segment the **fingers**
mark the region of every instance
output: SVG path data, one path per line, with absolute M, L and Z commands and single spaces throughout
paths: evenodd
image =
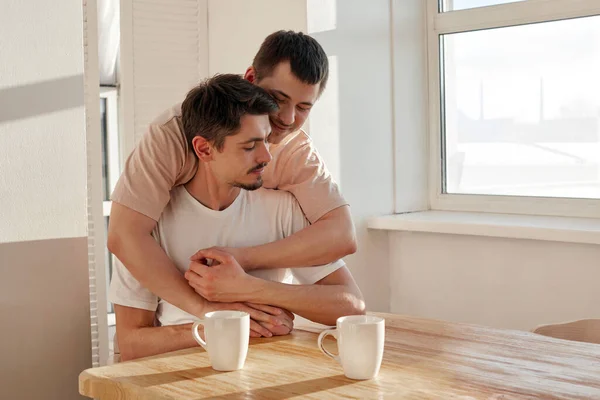
M 213 250 L 216 248 L 214 247 L 210 247 L 212 248 L 208 248 L 199 250 L 190 257 L 190 261 L 193 261 L 205 263 L 207 257 L 204 254 L 208 252 L 209 250 Z
M 215 248 L 210 248 L 208 249 L 204 249 L 197 252 L 189 259 L 193 261 L 198 261 L 204 259 L 212 259 L 217 261 L 222 264 L 230 261 L 234 258 L 230 254 L 222 250 Z
M 289 328 L 291 331 L 293 328 L 293 319 L 289 317 L 290 316 L 286 313 L 282 313 L 282 315 L 278 316 L 278 318 L 281 322 L 281 326 Z
M 259 334 L 260 335 L 266 337 L 271 337 L 274 335 L 269 330 L 257 322 L 253 320 L 250 321 L 251 337 L 252 335 L 252 331 Z
M 188 275 L 187 272 L 193 272 L 194 273 L 199 275 L 200 276 L 205 276 L 208 272 L 210 268 L 210 267 L 199 262 L 192 261 L 189 266 L 189 267 L 188 271 L 186 271 L 186 275 Z
M 293 329 L 293 326 L 281 325 L 277 326 L 267 323 L 262 322 L 258 324 L 269 331 L 271 336 L 267 336 L 267 337 L 276 336 L 280 336 L 289 334 Z
M 204 287 L 203 285 L 204 283 L 202 277 L 196 273 L 190 270 L 189 270 L 184 273 L 185 280 L 186 279 L 187 280 L 189 285 L 195 290 L 195 292 L 203 296 L 204 291 Z
M 276 326 L 266 325 L 268 326 L 264 326 L 269 329 L 273 335 L 274 336 L 281 336 L 289 334 L 293 329 L 284 325 Z
M 251 329 L 250 331 L 250 335 L 248 336 L 255 338 L 259 338 L 263 336 L 259 333 Z
M 258 304 L 250 303 L 245 303 L 246 305 L 250 307 L 261 311 L 272 315 L 281 315 L 284 311 L 280 308 L 267 305 Z
M 292 330 L 294 325 L 293 320 L 294 319 L 285 318 L 283 319 L 282 320 L 282 325 L 287 327 L 291 330 Z
M 198 274 L 191 270 L 189 270 L 184 273 L 184 276 L 187 281 L 188 279 L 189 284 L 193 286 L 194 285 L 198 285 L 200 276 Z
M 295 320 L 295 314 L 294 314 L 291 312 L 287 310 L 283 309 L 283 311 L 292 321 Z
M 295 318 L 294 314 L 288 310 L 273 306 L 251 303 L 244 303 L 249 307 L 256 309 L 269 314 L 277 316 L 279 321 L 283 322 L 283 324 L 291 328 L 293 327 L 293 322 Z
M 272 334 L 277 335 L 286 334 L 293 329 L 293 319 L 286 313 L 282 312 L 277 318 L 279 323 L 274 325 L 274 324 L 267 322 L 259 322 L 260 325 L 268 329 Z M 286 333 L 280 333 L 284 331 Z
M 244 304 L 239 304 L 235 306 L 237 310 L 247 312 L 250 316 L 250 318 L 258 322 L 264 322 L 269 323 L 273 325 L 280 325 L 283 323 L 279 319 L 274 316 L 248 306 Z
M 190 261 L 193 261 L 197 262 L 204 263 L 205 259 L 202 255 L 203 250 L 200 250 L 194 254 L 190 257 Z

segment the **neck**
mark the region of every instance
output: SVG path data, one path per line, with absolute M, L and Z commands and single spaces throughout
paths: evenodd
M 232 186 L 229 184 L 220 182 L 216 179 L 209 166 L 205 163 L 200 162 L 196 173 L 193 179 L 186 184 L 185 186 L 188 191 L 195 199 L 208 208 L 218 211 L 224 210 L 232 204 L 240 193 L 240 188 Z

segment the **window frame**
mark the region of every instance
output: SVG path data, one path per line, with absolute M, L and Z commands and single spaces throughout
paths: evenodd
M 520 2 L 445 12 L 439 12 L 439 0 L 427 0 L 426 19 L 429 98 L 428 102 L 429 140 L 429 201 L 431 210 L 502 213 L 515 214 L 560 216 L 592 218 L 600 218 L 600 199 L 565 198 L 461 194 L 451 194 L 443 193 L 444 165 L 442 145 L 445 139 L 442 129 L 442 105 L 440 43 L 441 35 L 554 21 L 600 15 L 600 3 L 596 0 L 527 0 Z
M 124 159 L 123 158 L 121 149 L 123 148 L 123 135 L 119 135 L 119 118 L 118 91 L 117 87 L 107 86 L 100 86 L 100 99 L 106 99 L 106 123 L 107 137 L 108 169 L 109 173 L 108 177 L 109 191 L 108 195 L 110 196 L 119 178 Z M 109 216 L 112 202 L 108 199 L 103 199 L 103 217 Z
M 105 111 L 106 119 L 107 144 L 106 149 L 108 171 L 108 198 L 102 198 L 103 220 L 110 217 L 112 203 L 110 196 L 120 176 L 122 167 L 124 163 L 123 156 L 123 135 L 119 135 L 119 103 L 118 105 L 119 92 L 117 87 L 109 86 L 101 86 L 99 93 L 99 100 L 106 99 L 106 105 Z M 110 282 L 110 266 L 115 265 L 115 256 L 109 252 L 107 256 L 111 258 L 105 266 L 106 270 L 106 287 L 107 293 Z M 111 304 L 107 301 L 108 319 L 114 319 L 114 312 Z M 102 251 L 107 252 L 106 246 L 104 246 Z M 108 232 L 106 231 L 106 237 L 108 237 Z M 106 156 L 102 153 L 102 157 Z M 102 182 L 103 186 L 106 182 Z

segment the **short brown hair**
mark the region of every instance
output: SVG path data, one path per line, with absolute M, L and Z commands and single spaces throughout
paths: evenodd
M 182 105 L 182 120 L 183 130 L 188 144 L 192 149 L 192 140 L 197 136 L 201 136 L 214 145 L 221 152 L 226 137 L 237 134 L 241 126 L 241 117 L 245 115 L 265 115 L 277 111 L 278 107 L 277 103 L 266 91 L 235 74 L 218 74 L 206 80 L 191 90 L 187 95 Z
M 258 81 L 271 75 L 276 66 L 285 61 L 289 61 L 292 72 L 301 82 L 312 85 L 320 84 L 319 93 L 323 91 L 327 83 L 329 72 L 328 58 L 324 50 L 318 42 L 313 38 L 301 32 L 287 31 L 282 30 L 270 34 L 264 41 L 254 59 L 252 64 L 256 72 Z

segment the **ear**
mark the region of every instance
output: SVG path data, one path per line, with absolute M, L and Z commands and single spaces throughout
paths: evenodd
M 255 68 L 252 66 L 250 66 L 246 71 L 245 75 L 244 76 L 245 79 L 254 84 L 256 84 L 257 78 L 257 76 Z
M 192 141 L 192 146 L 195 153 L 200 161 L 207 162 L 213 160 L 213 152 L 214 150 L 211 144 L 204 138 L 200 136 L 195 136 Z

